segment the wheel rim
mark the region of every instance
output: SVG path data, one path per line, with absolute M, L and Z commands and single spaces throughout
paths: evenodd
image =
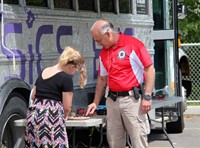
M 21 116 L 17 114 L 11 114 L 13 115 L 9 116 L 9 119 L 8 117 L 3 127 L 2 136 L 1 134 L 2 140 L 1 139 L 2 148 L 11 148 L 13 147 L 12 143 L 14 142 L 12 141 L 16 141 L 16 137 L 14 135 L 16 126 L 15 128 L 14 123 L 14 121 L 18 119 L 21 119 Z

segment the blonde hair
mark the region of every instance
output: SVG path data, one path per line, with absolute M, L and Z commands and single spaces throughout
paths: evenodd
M 59 58 L 58 62 L 62 65 L 67 65 L 69 63 L 74 64 L 79 72 L 80 73 L 79 78 L 79 84 L 82 89 L 86 84 L 87 82 L 87 72 L 84 59 L 83 55 L 77 50 L 71 47 L 65 47 L 65 48 Z

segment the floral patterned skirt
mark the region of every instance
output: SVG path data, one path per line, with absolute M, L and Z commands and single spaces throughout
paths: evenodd
M 61 102 L 53 100 L 47 99 L 39 99 L 35 98 L 32 105 L 28 108 L 27 117 L 27 124 L 25 132 L 25 148 L 68 148 L 68 140 L 65 123 L 63 106 Z

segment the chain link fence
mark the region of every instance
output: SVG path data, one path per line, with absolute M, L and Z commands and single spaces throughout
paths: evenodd
M 200 43 L 189 43 L 187 44 L 182 44 L 181 47 L 188 57 L 190 66 L 190 78 L 192 82 L 192 92 L 190 96 L 188 98 L 187 103 L 190 104 L 195 104 L 200 105 Z

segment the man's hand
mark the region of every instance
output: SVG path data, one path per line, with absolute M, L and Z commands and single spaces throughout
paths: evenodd
M 87 108 L 86 116 L 93 114 L 97 107 L 98 106 L 94 103 L 90 103 L 92 104 L 88 105 L 88 110 Z
M 142 109 L 142 112 L 145 114 L 149 112 L 151 110 L 152 100 L 147 100 L 143 98 L 142 101 L 141 105 Z

